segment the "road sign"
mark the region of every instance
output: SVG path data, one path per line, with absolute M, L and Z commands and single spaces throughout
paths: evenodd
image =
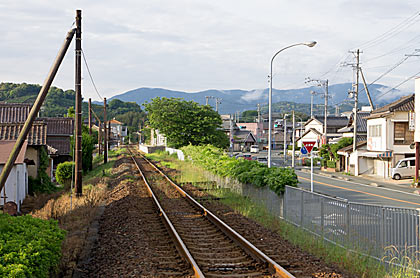
M 308 153 L 312 153 L 311 152 L 316 143 L 315 141 L 309 141 L 305 142 L 302 142 L 308 152 Z
M 306 154 L 308 154 L 308 152 L 306 148 L 304 147 L 306 146 L 302 146 L 300 152 L 301 150 L 301 153 L 305 155 Z

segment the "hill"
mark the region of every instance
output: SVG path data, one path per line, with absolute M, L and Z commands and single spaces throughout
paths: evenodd
M 210 96 L 222 99 L 218 109 L 221 114 L 230 114 L 239 111 L 252 110 L 256 109 L 258 103 L 264 105 L 268 103 L 268 89 L 242 90 L 208 90 L 191 93 L 170 90 L 159 88 L 139 88 L 115 96 L 110 99 L 119 99 L 123 101 L 128 101 L 135 102 L 140 105 L 156 97 L 173 97 L 182 98 L 186 100 L 192 100 L 201 104 L 205 104 L 206 96 Z M 281 102 L 285 102 L 303 104 L 311 104 L 310 91 L 314 91 L 322 94 L 322 88 L 315 86 L 311 86 L 303 88 L 286 90 L 281 90 L 273 89 L 273 103 Z M 374 101 L 375 106 L 381 106 L 409 93 L 396 90 L 391 93 L 379 98 L 382 93 L 392 89 L 386 86 L 378 84 L 373 84 L 369 89 Z M 352 101 L 348 97 L 348 92 L 352 87 L 351 83 L 331 84 L 329 90 L 331 110 L 335 109 L 333 104 L 340 104 Z M 324 99 L 320 94 L 314 97 L 314 104 L 324 104 Z M 362 91 L 359 97 L 359 102 L 364 103 L 368 103 L 366 93 Z M 209 104 L 215 107 L 215 100 L 210 98 Z M 305 113 L 309 113 L 310 108 L 305 110 Z M 363 88 L 362 83 L 359 88 Z
M 75 90 L 65 90 L 55 87 L 51 87 L 48 93 L 40 112 L 40 116 L 45 117 L 61 117 L 67 114 L 68 108 L 75 105 Z M 107 118 L 110 119 L 114 118 L 128 125 L 129 129 L 134 130 L 138 130 L 139 125 L 144 122 L 145 114 L 139 105 L 133 102 L 124 102 L 118 99 L 112 99 L 108 104 Z M 23 83 L 19 84 L 13 83 L 0 83 L 0 101 L 18 103 L 34 103 L 35 100 L 41 88 L 41 86 L 37 84 L 29 84 Z M 103 119 L 103 104 L 92 104 L 93 109 L 100 119 Z M 82 118 L 88 118 L 88 102 L 82 102 Z

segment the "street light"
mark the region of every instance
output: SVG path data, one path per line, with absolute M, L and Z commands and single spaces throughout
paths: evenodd
M 315 41 L 311 41 L 313 42 L 299 43 L 290 45 L 281 49 L 275 53 L 271 60 L 270 67 L 270 80 L 269 101 L 269 132 L 268 136 L 269 140 L 268 153 L 268 165 L 269 169 L 271 166 L 271 162 L 272 142 L 272 137 L 271 139 L 272 133 L 272 82 L 273 62 L 274 58 L 281 52 L 289 48 L 300 45 L 305 45 L 309 47 L 311 47 L 315 46 L 317 42 Z

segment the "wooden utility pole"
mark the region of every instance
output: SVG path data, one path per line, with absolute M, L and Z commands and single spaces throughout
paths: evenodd
M 98 121 L 98 128 L 99 126 L 98 133 L 98 155 L 101 155 L 102 153 L 102 147 L 101 149 L 102 143 L 102 125 L 100 121 Z
M 103 121 L 104 127 L 104 144 L 103 148 L 104 152 L 104 163 L 107 163 L 108 161 L 108 141 L 107 130 L 106 126 L 107 120 L 106 101 L 106 98 L 104 98 L 104 123 Z
M 89 131 L 89 135 L 92 135 L 92 113 L 91 109 L 92 111 L 91 104 L 91 98 L 89 98 L 88 103 L 88 119 Z
M 354 130 L 353 143 L 353 152 L 356 151 L 357 143 L 357 121 L 358 103 L 358 99 L 359 85 L 358 87 L 359 81 L 359 56 L 360 52 L 359 49 L 357 49 L 356 54 L 356 81 L 354 95 L 354 109 L 353 126 Z
M 75 141 L 75 180 L 76 196 L 78 197 L 82 196 L 82 108 L 81 85 L 81 10 L 76 10 L 76 33 L 75 52 L 76 56 L 75 63 L 75 91 L 76 95 L 75 112 L 76 119 L 75 122 L 75 132 L 76 136 Z
M 55 59 L 53 64 L 35 101 L 23 126 L 21 131 L 11 152 L 6 163 L 3 168 L 0 175 L 0 193 L 4 186 L 12 168 L 21 149 L 25 141 L 35 119 L 44 101 L 50 87 L 61 64 L 68 49 L 73 38 L 75 33 L 75 29 L 71 29 L 67 34 L 66 38 Z

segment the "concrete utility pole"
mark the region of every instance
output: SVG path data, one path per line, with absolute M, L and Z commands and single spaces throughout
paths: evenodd
M 108 141 L 107 130 L 106 126 L 107 120 L 106 101 L 106 98 L 104 98 L 104 123 L 103 121 L 104 127 L 104 147 L 103 145 L 104 153 L 104 163 L 107 163 L 108 161 Z
M 285 114 L 283 118 L 284 130 L 284 166 L 286 166 L 287 147 L 287 122 L 286 118 L 288 115 L 289 114 Z
M 292 167 L 295 168 L 295 112 L 293 109 L 292 114 L 292 119 L 293 123 L 292 132 L 292 145 L 293 143 L 292 148 Z
M 208 105 L 209 99 L 210 97 L 209 96 L 205 96 L 206 101 L 206 105 Z
M 370 106 L 373 112 L 374 108 L 373 102 L 372 100 L 369 92 L 368 87 L 366 83 L 366 81 L 361 67 L 359 67 L 359 68 L 361 75 L 364 86 L 368 99 Z
M 219 112 L 219 104 L 221 104 L 221 100 L 223 99 L 220 98 L 215 98 L 216 100 L 216 112 Z
M 355 85 L 356 89 L 354 93 L 354 112 L 353 125 L 354 129 L 353 144 L 353 152 L 356 151 L 357 143 L 357 121 L 358 103 L 358 99 L 359 85 L 358 87 L 359 81 L 359 57 L 360 53 L 359 49 L 357 49 L 356 54 L 356 83 Z
M 92 111 L 91 104 L 91 98 L 89 98 L 88 103 L 88 119 L 89 131 L 89 135 L 92 135 L 92 113 L 91 109 Z
M 309 92 L 311 93 L 311 118 L 315 117 L 314 116 L 313 109 L 314 96 L 316 95 L 316 92 L 314 91 Z
M 337 116 L 338 117 L 340 113 L 339 111 L 340 111 L 339 105 L 336 105 L 335 108 L 335 116 Z
M 258 119 L 257 120 L 258 123 L 261 123 L 261 109 L 260 104 L 257 104 Z
M 325 86 L 324 101 L 324 136 L 325 144 L 329 143 L 328 142 L 327 133 L 327 125 L 328 107 L 328 79 L 324 81 L 321 83 Z
M 230 130 L 229 137 L 231 154 L 233 154 L 233 146 L 234 148 L 233 139 L 233 118 L 231 114 L 228 116 L 230 116 L 229 121 L 230 119 Z
M 75 63 L 75 92 L 76 96 L 75 111 L 75 118 L 76 116 L 75 125 L 76 133 L 75 142 L 75 181 L 76 197 L 82 196 L 82 107 L 81 84 L 81 20 L 81 10 L 76 10 L 76 33 L 75 52 L 76 56 Z
M 21 149 L 25 141 L 35 119 L 48 93 L 48 91 L 55 77 L 62 62 L 67 51 L 74 36 L 76 29 L 71 29 L 67 34 L 65 40 L 58 53 L 39 93 L 33 105 L 11 152 L 6 163 L 3 168 L 0 175 L 0 193 L 4 186 L 12 168 Z

